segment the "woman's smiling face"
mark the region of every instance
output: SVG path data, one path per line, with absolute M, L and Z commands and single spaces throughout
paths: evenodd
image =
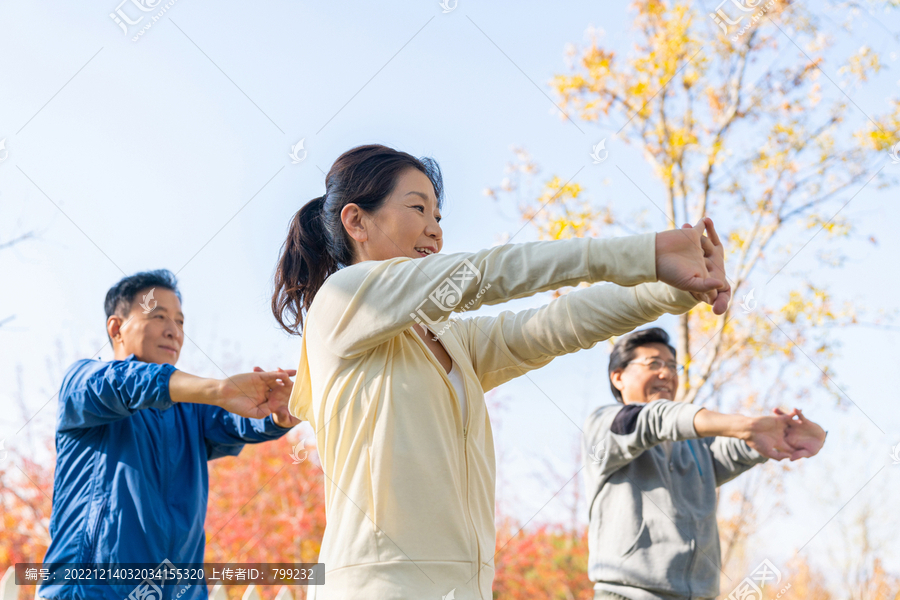
M 438 253 L 443 246 L 440 211 L 432 183 L 426 174 L 414 168 L 408 168 L 401 173 L 392 192 L 377 211 L 371 213 L 363 212 L 355 203 L 345 206 L 341 214 L 343 224 L 353 241 L 355 262 L 370 260 L 383 260 L 400 257 L 419 258 Z

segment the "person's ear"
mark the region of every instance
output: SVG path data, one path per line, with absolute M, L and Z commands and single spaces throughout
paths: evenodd
M 341 220 L 345 229 L 352 239 L 360 243 L 368 241 L 368 234 L 365 221 L 365 213 L 356 203 L 348 203 L 341 211 Z
M 624 389 L 625 385 L 622 379 L 623 369 L 618 369 L 613 371 L 610 375 L 610 380 L 612 384 L 615 388 L 621 392 Z
M 118 315 L 113 314 L 109 317 L 106 325 L 109 338 L 115 343 L 118 338 L 120 338 L 120 330 L 124 320 Z

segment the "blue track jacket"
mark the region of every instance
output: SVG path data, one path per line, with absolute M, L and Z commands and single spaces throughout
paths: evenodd
M 275 440 L 290 431 L 275 424 L 269 416 L 263 419 L 242 418 L 216 406 L 190 403 L 172 403 L 167 382 L 176 368 L 171 365 L 140 362 L 133 356 L 111 362 L 79 360 L 67 371 L 60 390 L 56 435 L 57 455 L 50 529 L 51 541 L 43 563 L 95 563 L 102 565 L 145 563 L 151 569 L 167 559 L 176 565 L 203 562 L 208 491 L 208 460 L 240 453 L 244 444 Z M 136 586 L 55 584 L 51 581 L 42 583 L 37 596 L 49 599 L 71 600 L 128 599 Z M 180 592 L 179 600 L 208 597 L 206 585 L 196 584 Z M 164 598 L 176 593 L 167 589 Z

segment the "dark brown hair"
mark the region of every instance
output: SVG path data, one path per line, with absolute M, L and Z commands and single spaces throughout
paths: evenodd
M 392 192 L 401 173 L 408 168 L 415 168 L 428 176 L 433 186 L 439 209 L 443 201 L 442 176 L 438 165 L 432 158 L 418 158 L 382 145 L 362 145 L 347 151 L 337 158 L 326 177 L 326 194 L 308 202 L 296 212 L 290 223 L 287 238 L 282 247 L 274 278 L 274 290 L 271 305 L 274 316 L 283 329 L 293 334 L 301 334 L 305 314 L 326 278 L 338 270 L 354 262 L 353 247 L 341 220 L 341 210 L 351 202 L 370 214 L 376 212 Z

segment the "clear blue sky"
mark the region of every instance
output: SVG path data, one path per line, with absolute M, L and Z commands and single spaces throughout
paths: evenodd
M 548 79 L 565 70 L 564 46 L 583 43 L 589 25 L 606 30 L 608 44 L 627 52 L 631 44 L 625 3 L 522 2 L 485 5 L 462 0 L 454 11 L 442 15 L 438 2 L 346 3 L 340 8 L 311 2 L 278 2 L 267 5 L 179 0 L 135 43 L 110 18 L 116 1 L 60 5 L 5 2 L 0 9 L 0 134 L 10 155 L 0 165 L 0 242 L 35 229 L 37 238 L 0 252 L 0 318 L 16 317 L 0 329 L 0 436 L 13 448 L 27 435 L 53 436 L 54 399 L 19 434 L 15 432 L 56 393 L 65 366 L 81 357 L 111 358 L 104 333 L 103 295 L 122 275 L 163 266 L 179 273 L 189 338 L 178 367 L 204 376 L 255 366 L 293 368 L 299 356 L 299 342 L 276 329 L 268 307 L 274 263 L 290 217 L 305 201 L 323 193 L 325 172 L 340 153 L 360 143 L 381 143 L 439 160 L 446 180 L 445 251 L 454 252 L 489 247 L 521 227 L 514 203 L 489 201 L 481 191 L 499 183 L 513 143 L 525 146 L 548 174 L 571 175 L 587 163 L 590 147 L 606 134 L 595 125 L 562 121 L 549 98 Z M 832 432 L 818 462 L 803 461 L 788 478 L 787 515 L 780 508 L 766 524 L 752 557 L 783 559 L 828 523 L 807 549 L 825 565 L 828 548 L 840 546 L 837 524 L 862 502 L 897 496 L 900 465 L 890 465 L 889 447 L 900 442 L 896 387 L 885 375 L 896 370 L 896 330 L 861 328 L 835 332 L 842 345 L 836 364 L 840 385 L 886 433 L 882 435 L 855 409 L 833 411 L 823 393 L 802 404 Z M 611 399 L 604 374 L 608 347 L 599 345 L 504 386 L 495 394 L 507 405 L 495 418 L 502 502 L 518 519 L 568 522 L 565 501 L 571 488 L 550 499 L 578 468 L 572 454 L 586 413 Z M 880 242 L 847 244 L 849 259 L 842 269 L 823 272 L 821 278 L 841 299 L 863 300 L 871 307 L 893 312 L 898 307 L 896 195 L 868 189 L 842 211 Z M 856 22 L 858 37 L 883 53 L 889 69 L 867 93 L 853 99 L 866 111 L 878 112 L 898 93 L 897 44 L 884 29 L 900 30 L 897 16 L 863 17 Z M 587 171 L 577 179 L 601 198 L 637 203 L 644 201 L 620 180 L 604 189 L 603 179 L 616 177 L 611 169 Z M 616 156 L 616 163 L 663 197 L 640 153 L 633 147 Z M 821 235 L 791 263 L 792 274 L 820 268 L 814 258 L 829 242 Z M 544 304 L 546 295 L 485 310 L 489 313 Z M 309 156 L 295 165 L 287 154 L 301 138 Z M 15 407 L 20 372 L 28 416 Z M 130 1 L 121 9 L 134 19 L 140 13 Z M 535 239 L 528 227 L 514 241 Z M 884 465 L 879 475 L 854 498 L 854 494 Z M 887 560 L 899 567 L 896 545 Z M 847 15 L 830 11 L 827 17 L 838 22 Z M 828 520 L 853 497 L 836 520 Z

